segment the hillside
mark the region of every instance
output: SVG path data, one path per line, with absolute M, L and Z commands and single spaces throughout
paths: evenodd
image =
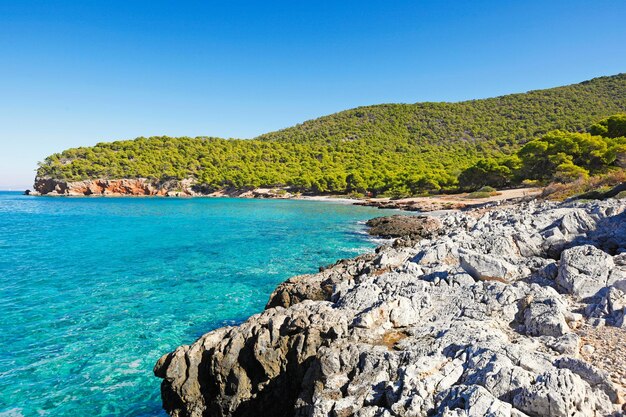
M 263 135 L 251 140 L 230 140 L 204 137 L 192 138 L 153 137 L 99 144 L 95 146 L 70 149 L 50 156 L 40 164 L 36 177 L 69 182 L 92 179 L 147 178 L 154 181 L 191 178 L 204 192 L 226 188 L 241 188 L 265 186 L 290 186 L 305 192 L 326 193 L 369 192 L 373 194 L 406 195 L 455 187 L 460 172 L 484 157 L 498 157 L 515 152 L 526 142 L 554 129 L 581 131 L 600 119 L 626 110 L 626 73 L 613 76 L 596 78 L 579 84 L 493 98 L 452 103 L 386 104 L 356 108 L 302 123 L 293 127 Z

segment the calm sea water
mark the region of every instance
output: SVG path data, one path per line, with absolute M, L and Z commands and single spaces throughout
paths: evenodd
M 64 198 L 28 197 L 6 192 L 0 194 L 0 416 L 161 416 L 159 380 L 151 375 L 154 362 L 162 355 L 212 329 L 239 322 L 262 309 L 275 285 L 292 275 L 317 271 L 318 266 L 374 248 L 374 243 L 364 238 L 361 221 L 381 214 L 376 209 L 317 202 L 220 199 Z

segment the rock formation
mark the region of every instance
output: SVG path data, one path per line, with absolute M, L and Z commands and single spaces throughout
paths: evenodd
M 605 345 L 593 341 L 593 329 L 612 328 L 622 340 L 626 332 L 626 199 L 594 202 L 561 204 L 532 202 L 450 214 L 440 217 L 441 228 L 427 238 L 418 236 L 378 248 L 374 253 L 339 262 L 314 274 L 296 277 L 278 286 L 264 312 L 251 317 L 241 325 L 214 330 L 188 346 L 182 346 L 158 360 L 154 372 L 162 381 L 163 407 L 175 417 L 225 416 L 353 416 L 364 417 L 385 416 L 605 416 L 621 414 L 626 376 L 615 373 L 624 363 L 613 366 L 585 361 Z M 615 361 L 624 361 L 626 352 L 617 352 Z
M 144 178 L 128 179 L 98 179 L 70 182 L 49 178 L 36 178 L 34 186 L 36 192 L 41 195 L 84 196 L 186 196 L 202 195 L 202 191 L 195 186 L 195 182 L 190 179 L 182 180 L 156 181 Z
M 294 197 L 294 195 L 284 189 L 259 188 L 251 189 L 228 189 L 216 191 L 197 184 L 196 180 L 191 178 L 180 180 L 165 180 L 161 181 L 144 178 L 106 179 L 93 179 L 73 182 L 49 178 L 36 178 L 34 186 L 35 191 L 27 194 L 32 195 L 69 196 L 155 196 L 184 197 L 203 196 L 251 198 L 273 198 L 277 199 Z
M 396 215 L 387 217 L 380 217 L 369 220 L 366 224 L 370 227 L 368 231 L 370 235 L 386 238 L 390 238 L 407 237 L 411 239 L 431 238 L 439 233 L 442 227 L 441 223 L 436 217 L 426 216 L 417 216 Z
M 407 211 L 427 212 L 445 210 L 455 210 L 462 209 L 473 206 L 475 204 L 468 204 L 458 201 L 415 201 L 410 199 L 406 200 L 391 200 L 383 199 L 379 200 L 371 199 L 367 199 L 356 203 L 355 205 L 375 207 L 381 209 L 397 209 Z

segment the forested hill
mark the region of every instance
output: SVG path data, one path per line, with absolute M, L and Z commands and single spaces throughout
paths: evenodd
M 302 123 L 293 127 L 263 135 L 251 140 L 229 140 L 203 137 L 193 138 L 152 137 L 98 144 L 92 147 L 74 148 L 52 155 L 40 164 L 37 177 L 71 181 L 100 178 L 150 178 L 156 180 L 194 178 L 207 189 L 258 187 L 263 186 L 289 186 L 311 192 L 366 192 L 402 195 L 455 187 L 460 172 L 483 157 L 498 157 L 514 153 L 526 142 L 552 130 L 582 131 L 600 119 L 626 110 L 626 73 L 613 76 L 596 78 L 579 84 L 493 98 L 453 103 L 387 104 L 356 108 Z
M 614 76 L 597 78 L 573 85 L 485 99 L 453 103 L 388 104 L 360 107 L 305 122 L 296 126 L 259 136 L 263 140 L 331 143 L 360 139 L 375 143 L 382 139 L 385 143 L 396 142 L 401 139 L 410 144 L 441 145 L 457 141 L 480 141 L 503 148 L 528 140 L 548 131 L 556 129 L 571 130 L 582 130 L 598 119 L 624 110 L 626 102 L 626 73 Z

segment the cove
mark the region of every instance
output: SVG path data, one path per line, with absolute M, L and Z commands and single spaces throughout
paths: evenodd
M 322 202 L 282 200 L 142 198 L 65 198 L 29 197 L 2 191 L 0 199 L 0 416 L 145 416 L 166 415 L 161 409 L 158 379 L 152 375 L 152 366 L 161 355 L 217 327 L 237 323 L 262 310 L 275 286 L 292 275 L 316 272 L 318 267 L 371 250 L 376 244 L 365 236 L 363 221 L 383 214 L 374 208 Z

